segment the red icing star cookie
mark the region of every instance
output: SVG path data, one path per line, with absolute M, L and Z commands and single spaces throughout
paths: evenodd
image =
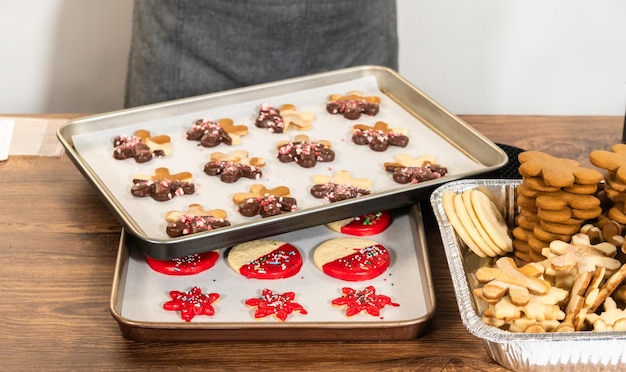
M 274 279 L 287 278 L 293 276 L 298 273 L 303 263 L 302 257 L 298 249 L 287 243 L 274 240 L 257 240 L 246 242 L 235 246 L 229 251 L 227 259 L 229 266 L 235 271 L 248 278 L 261 279 Z
M 347 281 L 362 281 L 374 278 L 380 275 L 386 270 L 390 263 L 390 257 L 387 249 L 376 241 L 362 238 L 334 238 L 326 241 L 319 245 L 315 250 L 313 259 L 316 266 L 327 275 L 339 279 Z
M 146 256 L 146 260 L 149 266 L 156 271 L 168 275 L 175 275 L 179 276 L 196 274 L 209 269 L 214 266 L 219 258 L 219 253 L 216 251 L 210 251 L 198 254 L 192 254 L 181 258 L 177 258 L 170 260 L 159 260 Z
M 357 290 L 347 287 L 342 288 L 342 296 L 331 301 L 332 305 L 341 306 L 346 306 L 346 316 L 350 317 L 364 311 L 373 316 L 379 316 L 381 309 L 388 305 L 396 307 L 400 305 L 391 301 L 391 298 L 385 295 L 380 294 L 376 294 L 376 289 L 372 286 L 368 286 L 362 289 Z
M 282 294 L 276 294 L 268 288 L 262 290 L 262 297 L 246 299 L 245 304 L 252 307 L 257 307 L 254 316 L 257 319 L 273 315 L 278 319 L 284 322 L 293 311 L 297 311 L 304 315 L 308 313 L 300 304 L 293 302 L 295 298 L 295 292 L 286 292 Z
M 215 314 L 215 311 L 212 304 L 219 299 L 220 295 L 216 293 L 203 294 L 200 288 L 195 285 L 191 290 L 183 292 L 177 291 L 171 291 L 169 294 L 172 300 L 164 303 L 163 308 L 169 311 L 180 311 L 181 318 L 187 322 L 189 322 L 197 315 L 207 315 L 211 316 Z
M 380 211 L 382 212 L 373 213 L 336 221 L 326 224 L 327 227 L 334 231 L 349 235 L 360 236 L 367 236 L 379 234 L 389 226 L 391 222 L 391 217 L 388 211 Z

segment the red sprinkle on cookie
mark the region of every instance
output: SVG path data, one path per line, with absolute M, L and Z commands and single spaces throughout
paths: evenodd
M 372 286 L 368 286 L 364 288 L 357 290 L 347 287 L 342 288 L 342 296 L 331 301 L 332 305 L 339 306 L 346 306 L 346 316 L 353 316 L 363 311 L 373 316 L 379 316 L 381 309 L 388 305 L 396 307 L 401 306 L 397 303 L 392 302 L 391 298 L 385 295 L 380 294 L 376 294 L 376 289 Z
M 308 313 L 300 304 L 293 302 L 295 298 L 295 292 L 286 292 L 282 294 L 278 294 L 266 288 L 267 289 L 263 289 L 261 297 L 247 299 L 245 302 L 246 305 L 252 307 L 257 307 L 254 316 L 256 319 L 273 315 L 278 319 L 285 322 L 287 318 L 292 312 L 297 311 L 304 315 Z
M 146 256 L 146 260 L 149 266 L 154 270 L 160 273 L 168 275 L 174 275 L 178 276 L 191 275 L 207 270 L 214 266 L 219 258 L 219 253 L 216 251 L 211 251 L 198 254 L 192 254 L 181 258 L 177 258 L 169 260 L 159 260 Z
M 211 316 L 215 314 L 215 311 L 212 304 L 219 299 L 220 295 L 216 293 L 203 294 L 201 289 L 195 285 L 191 290 L 183 292 L 177 291 L 171 291 L 169 294 L 172 300 L 164 303 L 163 308 L 169 311 L 180 311 L 181 318 L 187 322 L 189 322 L 197 315 L 207 315 Z

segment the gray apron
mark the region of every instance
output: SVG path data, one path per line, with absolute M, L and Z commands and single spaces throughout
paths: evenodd
M 153 0 L 136 0 L 134 5 L 132 39 L 126 87 L 125 106 L 129 107 L 170 100 L 358 65 L 383 65 L 397 70 L 398 58 L 396 0 Z

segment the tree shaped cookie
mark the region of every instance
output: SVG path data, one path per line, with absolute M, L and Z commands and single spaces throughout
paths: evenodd
M 278 109 L 267 104 L 264 104 L 260 107 L 258 115 L 255 121 L 255 126 L 262 128 L 266 128 L 273 133 L 280 133 L 287 132 L 289 129 L 294 128 L 300 130 L 309 130 L 315 117 L 313 113 L 296 111 L 295 106 L 291 104 L 284 104 Z
M 249 157 L 248 152 L 243 150 L 236 150 L 229 154 L 218 152 L 211 153 L 210 161 L 205 164 L 204 171 L 208 176 L 219 176 L 221 181 L 227 183 L 233 183 L 237 181 L 241 178 L 258 179 L 262 176 L 262 172 L 261 168 L 265 165 L 264 159 L 259 157 Z
M 413 183 L 417 183 L 440 178 L 448 174 L 447 168 L 435 163 L 435 158 L 431 155 L 424 155 L 417 157 L 413 157 L 407 154 L 401 154 L 396 156 L 394 162 L 388 162 L 384 163 L 385 170 L 392 173 L 392 177 L 395 182 L 402 184 Z
M 165 156 L 171 154 L 170 146 L 171 138 L 166 135 L 151 136 L 150 132 L 146 130 L 141 129 L 136 131 L 134 135 L 120 135 L 116 136 L 113 142 L 114 148 L 113 157 L 118 160 L 124 160 L 130 158 L 134 158 L 137 163 L 143 163 L 151 160 L 154 156 L 159 157 Z
M 183 172 L 171 174 L 168 168 L 161 167 L 156 169 L 154 175 L 136 174 L 133 178 L 133 185 L 131 189 L 131 195 L 138 197 L 145 197 L 149 196 L 158 201 L 165 201 L 170 200 L 176 196 L 193 194 L 195 191 L 195 187 L 191 173 L 187 172 Z
M 207 118 L 196 120 L 191 128 L 186 133 L 186 138 L 191 141 L 199 141 L 201 146 L 206 147 L 215 147 L 222 143 L 229 145 L 238 145 L 241 141 L 241 136 L 248 134 L 248 127 L 244 125 L 235 125 L 232 119 L 226 118 L 221 119 L 216 122 Z
M 239 213 L 247 217 L 252 217 L 258 215 L 264 218 L 267 217 L 295 211 L 297 207 L 297 202 L 295 198 L 290 197 L 290 189 L 285 186 L 279 186 L 270 190 L 261 184 L 255 184 L 250 186 L 250 192 L 241 192 L 233 194 L 233 201 L 238 207 Z
M 353 126 L 352 133 L 352 139 L 355 144 L 360 145 L 368 145 L 371 150 L 381 152 L 387 150 L 389 146 L 406 147 L 409 141 L 408 132 L 405 128 L 390 128 L 388 124 L 379 120 L 374 126 L 370 126 L 363 124 L 357 124 Z
M 370 189 L 372 185 L 372 180 L 368 178 L 353 178 L 349 171 L 337 171 L 334 176 L 321 175 L 317 175 L 313 177 L 314 186 L 309 190 L 314 197 L 326 199 L 330 202 L 334 202 L 371 194 Z
M 177 237 L 215 229 L 222 227 L 230 226 L 230 222 L 226 218 L 227 215 L 225 211 L 220 209 L 205 210 L 203 206 L 199 204 L 189 204 L 187 211 L 180 211 L 174 210 L 167 213 L 165 218 L 168 223 L 166 233 L 171 237 Z
M 377 96 L 364 96 L 362 92 L 357 91 L 353 91 L 345 95 L 337 94 L 333 94 L 329 96 L 326 108 L 328 113 L 338 115 L 343 115 L 344 118 L 354 120 L 358 119 L 363 114 L 374 116 L 379 113 L 380 98 Z
M 276 158 L 283 163 L 288 163 L 293 162 L 304 168 L 309 168 L 313 167 L 319 162 L 330 162 L 334 160 L 335 154 L 331 147 L 330 142 L 325 140 L 315 141 L 311 141 L 307 135 L 297 135 L 294 141 L 280 141 L 277 146 L 278 153 Z

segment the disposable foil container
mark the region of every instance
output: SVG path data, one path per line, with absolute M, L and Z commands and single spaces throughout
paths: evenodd
M 513 226 L 516 209 L 516 189 L 521 180 L 487 180 L 478 179 L 453 181 L 435 189 L 430 198 L 440 231 L 449 267 L 462 321 L 470 333 L 484 340 L 488 355 L 499 364 L 510 369 L 520 371 L 537 371 L 588 370 L 592 371 L 609 370 L 623 370 L 626 362 L 626 332 L 598 332 L 584 331 L 565 333 L 548 333 L 530 334 L 510 332 L 485 324 L 480 317 L 485 306 L 474 297 L 473 290 L 479 286 L 474 274 L 477 268 L 484 265 L 487 259 L 479 257 L 472 253 L 455 232 L 446 215 L 442 203 L 442 194 L 446 191 L 460 193 L 469 189 L 483 189 L 491 194 L 510 226 Z

